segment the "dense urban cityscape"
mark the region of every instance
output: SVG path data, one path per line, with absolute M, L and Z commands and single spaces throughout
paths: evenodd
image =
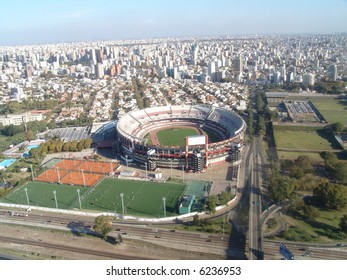
M 223 266 L 204 266 L 207 262 L 189 268 L 175 267 L 174 275 L 225 276 L 240 275 L 246 266 L 231 266 L 231 260 L 347 260 L 347 41 L 345 9 L 347 2 L 342 0 L 321 1 L 297 0 L 284 4 L 279 1 L 178 1 L 174 4 L 160 1 L 109 1 L 97 0 L 23 1 L 15 0 L 2 5 L 3 12 L 0 21 L 0 260 L 152 260 L 151 265 L 161 260 L 218 260 Z M 125 273 L 115 264 L 105 272 L 107 276 Z

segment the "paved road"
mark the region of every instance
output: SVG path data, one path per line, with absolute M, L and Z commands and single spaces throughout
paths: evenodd
M 253 260 L 256 259 L 263 259 L 262 231 L 261 222 L 260 217 L 262 213 L 261 186 L 261 181 L 262 165 L 259 152 L 260 148 L 260 140 L 258 136 L 255 136 L 253 143 L 253 151 L 250 162 L 251 168 L 251 183 L 249 195 L 250 195 L 249 206 L 249 211 L 250 215 L 249 222 L 249 259 Z

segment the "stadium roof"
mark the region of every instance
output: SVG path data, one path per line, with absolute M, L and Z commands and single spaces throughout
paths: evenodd
M 287 92 L 266 92 L 266 97 L 269 98 L 281 98 L 288 97 L 289 95 L 289 93 Z

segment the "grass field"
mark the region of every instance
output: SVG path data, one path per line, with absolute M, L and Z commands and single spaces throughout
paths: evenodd
M 160 144 L 164 146 L 185 146 L 185 139 L 187 136 L 191 136 L 198 135 L 198 133 L 195 129 L 189 128 L 185 128 L 181 127 L 183 128 L 171 128 L 162 130 L 156 133 Z
M 320 112 L 326 120 L 330 123 L 340 122 L 347 126 L 347 100 L 345 99 L 337 99 L 333 97 L 323 97 L 319 98 L 312 97 L 311 100 L 312 102 L 315 106 Z
M 339 226 L 338 226 L 340 219 L 347 211 L 325 210 L 320 210 L 320 217 L 315 221 L 308 220 L 300 218 L 295 218 L 291 216 L 283 215 L 282 218 L 290 225 L 296 230 L 295 238 L 298 241 L 321 242 L 330 242 L 334 241 L 327 235 L 327 230 L 334 232 L 338 231 Z M 346 242 L 347 240 L 335 240 L 335 242 Z
M 0 199 L 1 202 L 7 203 L 22 204 L 26 205 L 27 201 L 25 191 L 24 189 L 27 188 L 30 205 L 35 206 L 39 206 L 51 208 L 55 208 L 55 202 L 54 198 L 53 191 L 56 191 L 57 200 L 58 204 L 58 208 L 63 209 L 69 209 L 78 208 L 79 206 L 77 193 L 77 189 L 81 190 L 80 191 L 80 195 L 82 196 L 88 191 L 90 191 L 90 188 L 85 188 L 76 186 L 64 185 L 53 184 L 38 182 L 29 182 L 24 186 L 14 191 L 9 193 L 5 198 Z
M 159 217 L 163 217 L 163 204 L 162 197 L 166 197 L 166 216 L 173 216 L 176 212 L 177 201 L 184 191 L 186 186 L 182 184 L 168 183 L 157 183 L 138 181 L 122 180 L 106 178 L 95 187 L 93 192 L 84 198 L 82 204 L 82 208 L 85 209 L 105 211 L 109 210 L 113 212 L 122 213 L 122 207 L 120 193 L 124 193 L 124 205 L 126 210 L 126 214 L 142 216 Z
M 126 214 L 150 217 L 163 217 L 164 214 L 162 197 L 166 197 L 166 216 L 175 216 L 177 203 L 187 185 L 172 183 L 157 183 L 138 181 L 122 180 L 106 178 L 93 188 L 54 184 L 38 182 L 30 182 L 24 186 L 10 193 L 4 198 L 0 199 L 0 202 L 26 205 L 27 201 L 24 188 L 27 188 L 30 205 L 55 208 L 55 202 L 53 192 L 55 189 L 59 209 L 68 209 L 79 208 L 77 189 L 79 189 L 82 202 L 82 209 L 100 211 L 105 211 L 122 213 L 122 207 L 120 193 L 124 193 L 124 205 L 126 210 Z
M 278 158 L 281 159 L 285 159 L 294 160 L 298 158 L 300 156 L 306 156 L 315 162 L 321 162 L 325 161 L 321 158 L 320 153 L 298 152 L 292 152 L 282 151 L 278 151 Z
M 289 126 L 287 130 L 283 130 L 283 128 L 278 128 L 274 125 L 274 134 L 276 146 L 277 149 L 283 149 L 304 150 L 308 152 L 313 151 L 331 151 L 335 149 L 341 149 L 334 138 L 328 133 L 321 130 L 306 131 L 304 127 L 300 130 L 296 131 L 290 130 Z

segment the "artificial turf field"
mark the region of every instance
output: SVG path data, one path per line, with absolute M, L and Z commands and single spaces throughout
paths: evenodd
M 163 208 L 163 202 L 162 198 L 166 197 L 166 216 L 172 216 L 177 215 L 176 210 L 177 203 L 184 191 L 187 185 L 172 183 L 158 183 L 139 181 L 114 179 L 112 178 L 105 178 L 96 187 L 85 187 L 65 185 L 53 184 L 38 182 L 31 182 L 13 192 L 9 193 L 6 197 L 1 199 L 0 201 L 6 203 L 27 204 L 24 188 L 28 188 L 28 194 L 31 205 L 55 208 L 55 203 L 53 193 L 55 189 L 58 203 L 58 208 L 65 209 L 79 208 L 77 189 L 80 189 L 80 194 L 82 202 L 82 209 L 90 210 L 122 213 L 122 207 L 120 193 L 124 193 L 124 207 L 127 215 L 132 215 L 150 217 L 163 217 L 164 213 Z
M 182 147 L 185 146 L 185 140 L 187 136 L 192 136 L 199 135 L 198 131 L 194 129 L 190 128 L 185 128 L 181 127 L 183 128 L 170 128 L 161 130 L 157 132 L 157 135 L 159 143 L 164 146 L 178 146 Z
M 11 192 L 4 198 L 0 199 L 1 202 L 27 205 L 27 201 L 25 192 L 25 188 L 27 188 L 28 195 L 31 206 L 39 206 L 51 208 L 56 208 L 53 191 L 56 191 L 57 200 L 58 204 L 58 208 L 63 209 L 69 209 L 78 208 L 79 206 L 77 193 L 77 189 L 80 189 L 80 194 L 81 196 L 91 189 L 87 187 L 64 185 L 54 184 L 39 182 L 30 182 L 25 185 Z

